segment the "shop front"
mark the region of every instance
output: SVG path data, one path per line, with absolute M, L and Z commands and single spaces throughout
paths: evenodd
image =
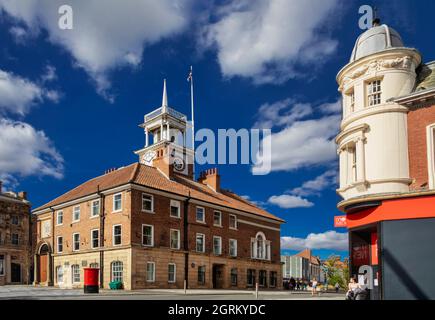
M 435 265 L 435 196 L 420 196 L 416 197 L 405 197 L 352 204 L 345 208 L 347 215 L 347 227 L 349 231 L 350 275 L 357 278 L 360 282 L 364 281 L 370 289 L 370 299 L 374 300 L 417 299 L 435 299 L 435 279 L 434 275 Z

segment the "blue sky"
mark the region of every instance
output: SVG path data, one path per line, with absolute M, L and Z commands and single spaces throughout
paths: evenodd
M 382 20 L 400 32 L 406 44 L 419 49 L 427 62 L 435 59 L 435 44 L 431 40 L 433 1 L 351 1 L 329 0 L 293 1 L 215 1 L 163 0 L 151 4 L 147 1 L 70 1 L 74 11 L 74 31 L 67 31 L 57 28 L 57 8 L 65 2 L 56 0 L 14 1 L 0 0 L 0 178 L 6 182 L 6 188 L 28 191 L 35 208 L 109 168 L 122 166 L 138 161 L 133 151 L 143 147 L 143 131 L 138 127 L 143 115 L 160 106 L 163 77 L 168 81 L 169 104 L 178 110 L 190 115 L 189 85 L 186 81 L 189 66 L 194 65 L 197 128 L 239 128 L 265 127 L 273 129 L 272 156 L 273 172 L 265 176 L 253 176 L 251 166 L 241 165 L 219 166 L 223 187 L 249 198 L 287 221 L 282 230 L 284 252 L 290 253 L 308 246 L 324 258 L 334 252 L 343 256 L 347 254 L 345 230 L 333 230 L 333 217 L 340 214 L 335 207 L 340 198 L 335 194 L 337 164 L 333 140 L 339 125 L 338 93 L 335 77 L 340 68 L 348 62 L 355 40 L 361 31 L 358 27 L 358 9 L 362 4 L 378 5 Z

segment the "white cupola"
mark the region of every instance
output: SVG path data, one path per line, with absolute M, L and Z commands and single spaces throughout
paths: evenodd
M 409 191 L 410 180 L 408 154 L 407 117 L 408 109 L 392 101 L 393 98 L 410 94 L 414 89 L 416 82 L 416 70 L 421 62 L 421 56 L 417 50 L 405 46 L 400 35 L 393 29 L 387 26 L 376 23 L 372 28 L 362 34 L 357 40 L 351 56 L 350 62 L 338 73 L 337 80 L 343 101 L 343 116 L 340 133 L 336 139 L 340 161 L 340 186 L 338 193 L 346 200 L 357 197 L 386 193 L 399 193 Z

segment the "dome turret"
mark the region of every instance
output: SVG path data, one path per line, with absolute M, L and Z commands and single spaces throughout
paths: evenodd
M 384 24 L 385 25 L 376 25 L 362 34 L 357 40 L 354 48 L 352 54 L 350 61 L 351 63 L 369 55 L 393 48 L 401 48 L 405 46 L 400 35 L 397 31 Z

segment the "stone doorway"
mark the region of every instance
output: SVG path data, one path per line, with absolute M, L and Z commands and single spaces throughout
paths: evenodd
M 22 281 L 21 269 L 21 265 L 16 263 L 11 263 L 11 282 L 14 283 L 21 283 Z

